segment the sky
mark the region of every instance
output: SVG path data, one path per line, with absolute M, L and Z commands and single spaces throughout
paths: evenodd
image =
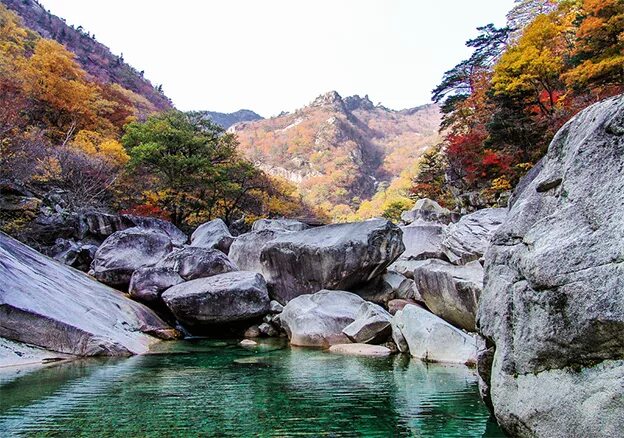
M 41 0 L 42 4 L 54 14 L 66 19 L 69 24 L 81 25 L 116 54 L 123 53 L 125 61 L 139 70 L 154 84 L 162 84 L 165 93 L 180 110 L 205 110 L 232 112 L 242 108 L 251 109 L 266 117 L 293 110 L 309 103 L 322 93 L 335 90 L 343 96 L 368 94 L 372 101 L 393 109 L 410 108 L 430 101 L 430 92 L 439 82 L 443 73 L 470 54 L 463 42 L 475 36 L 476 27 L 490 23 L 504 25 L 506 12 L 513 6 L 513 0 L 176 0 Z

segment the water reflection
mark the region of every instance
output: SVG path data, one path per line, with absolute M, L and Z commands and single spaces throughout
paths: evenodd
M 154 355 L 112 360 L 90 360 L 57 365 L 16 377 L 0 379 L 0 431 L 20 435 L 171 436 L 202 435 L 217 436 L 420 436 L 425 437 L 482 436 L 488 426 L 488 411 L 479 400 L 474 372 L 462 367 L 425 366 L 419 362 L 400 356 L 387 359 L 370 359 L 331 355 L 321 351 L 285 348 L 280 344 L 265 344 L 248 350 L 233 343 L 196 340 L 166 344 L 167 350 Z

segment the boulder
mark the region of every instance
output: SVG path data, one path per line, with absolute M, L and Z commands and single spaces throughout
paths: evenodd
M 501 208 L 486 208 L 464 216 L 457 223 L 451 224 L 445 228 L 442 243 L 444 254 L 451 263 L 463 265 L 469 262 L 481 259 L 494 233 L 505 219 L 508 210 Z
M 350 344 L 338 344 L 332 345 L 329 349 L 330 353 L 352 356 L 373 357 L 386 357 L 391 354 L 391 350 L 385 346 L 365 344 L 352 343 Z
M 391 320 L 392 316 L 385 310 L 374 303 L 365 302 L 361 304 L 355 320 L 341 331 L 354 343 L 382 343 L 386 341 L 391 333 Z
M 0 232 L 0 337 L 57 352 L 79 356 L 112 355 L 127 355 L 147 352 L 149 345 L 157 341 L 151 334 L 169 339 L 177 333 L 148 308 L 127 298 L 121 293 L 95 281 L 86 275 L 46 257 Z
M 172 287 L 166 291 L 161 296 L 167 306 L 178 320 L 190 329 L 199 329 L 217 324 L 230 323 L 258 318 L 269 312 L 269 299 L 265 281 L 261 274 L 245 271 L 235 271 L 189 281 Z
M 423 198 L 418 200 L 412 209 L 401 214 L 401 219 L 405 224 L 410 224 L 418 220 L 429 222 L 436 222 L 448 224 L 453 220 L 453 214 L 449 210 L 440 206 L 437 202 L 427 198 Z
M 416 287 L 414 281 L 395 271 L 388 271 L 365 285 L 352 291 L 368 301 L 387 307 L 388 303 L 398 297 L 405 297 L 421 299 Z
M 261 219 L 254 222 L 251 229 L 253 231 L 267 230 L 268 229 L 276 231 L 302 231 L 310 228 L 309 225 L 293 219 Z
M 284 232 L 271 229 L 265 229 L 258 231 L 254 231 L 240 235 L 236 239 L 230 247 L 228 257 L 242 270 L 257 272 L 264 274 L 262 265 L 260 261 L 261 252 L 265 244 L 283 233 Z
M 174 270 L 186 281 L 208 277 L 238 270 L 237 266 L 221 251 L 214 249 L 209 249 L 191 246 L 171 252 L 163 259 L 155 265 L 160 268 L 168 268 Z
M 383 273 L 386 267 L 396 259 L 404 250 L 400 229 L 389 221 L 380 219 L 375 219 L 357 223 L 334 224 L 297 232 L 285 233 L 266 243 L 261 252 L 261 260 L 265 274 L 274 298 L 283 303 L 303 294 L 313 293 L 321 289 L 349 289 L 362 285 Z
M 120 288 L 127 288 L 134 271 L 144 266 L 152 266 L 162 259 L 174 249 L 170 238 L 162 232 L 135 227 L 116 232 L 109 236 L 96 251 L 91 267 L 92 275 L 98 280 L 108 285 Z
M 408 305 L 402 310 L 397 312 L 393 318 L 393 324 L 402 334 L 408 346 L 411 356 L 429 362 L 460 363 L 470 365 L 475 365 L 477 360 L 478 344 L 478 339 L 476 335 L 470 335 L 454 327 L 437 316 L 418 306 Z
M 351 342 L 342 331 L 357 318 L 361 306 L 365 303 L 363 299 L 357 295 L 346 291 L 336 291 L 322 290 L 314 294 L 301 295 L 288 302 L 280 316 L 281 327 L 286 331 L 292 345 L 300 346 L 321 347 L 327 348 L 331 345 Z
M 164 291 L 173 286 L 184 282 L 185 280 L 180 276 L 176 270 L 164 267 L 146 267 L 137 269 L 131 277 L 129 288 L 129 295 L 134 299 L 142 302 L 153 307 L 159 307 L 162 303 L 160 296 Z
M 274 300 L 271 300 L 270 303 L 270 308 L 269 310 L 271 314 L 280 314 L 283 310 L 284 307 L 278 302 Z
M 515 198 L 506 220 L 495 233 L 485 258 L 485 283 L 478 314 L 479 328 L 494 349 L 494 358 L 482 367 L 490 370 L 490 377 L 483 375 L 498 422 L 509 434 L 522 437 L 537 436 L 559 437 L 572 436 L 610 437 L 621 435 L 624 425 L 624 405 L 622 395 L 624 370 L 624 229 L 624 96 L 618 96 L 591 106 L 577 115 L 560 130 L 550 145 L 541 167 Z
M 441 224 L 419 221 L 407 226 L 402 226 L 401 229 L 403 233 L 403 242 L 405 246 L 405 250 L 400 258 L 407 260 L 423 260 L 433 258 L 447 260 L 445 253 L 445 249 L 442 244 L 444 232 L 447 226 Z
M 430 259 L 421 263 L 414 271 L 414 279 L 423 301 L 432 313 L 444 319 L 455 326 L 472 332 L 476 331 L 475 325 L 477 308 L 483 285 L 483 268 L 477 260 L 462 266 L 457 266 L 441 260 Z
M 215 219 L 199 226 L 193 233 L 191 237 L 191 246 L 196 247 L 212 249 L 217 249 L 228 255 L 231 244 L 235 239 L 231 234 L 226 224 L 220 219 Z

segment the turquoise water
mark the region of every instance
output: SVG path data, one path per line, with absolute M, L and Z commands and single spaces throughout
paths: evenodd
M 379 359 L 336 356 L 322 351 L 290 348 L 278 343 L 267 343 L 251 349 L 244 348 L 231 341 L 189 340 L 173 343 L 162 343 L 158 354 L 120 359 L 82 360 L 29 371 L 0 370 L 0 436 L 93 436 L 97 437 L 222 436 L 327 436 L 331 437 L 354 436 L 472 437 L 501 436 L 501 432 L 489 418 L 489 413 L 479 398 L 475 372 L 464 367 L 429 365 L 401 356 Z

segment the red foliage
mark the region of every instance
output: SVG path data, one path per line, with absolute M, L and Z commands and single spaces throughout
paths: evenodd
M 127 214 L 146 217 L 152 217 L 165 220 L 170 221 L 171 219 L 170 213 L 157 206 L 149 204 L 144 204 L 140 205 L 136 205 L 129 208 L 120 212 L 122 214 Z

